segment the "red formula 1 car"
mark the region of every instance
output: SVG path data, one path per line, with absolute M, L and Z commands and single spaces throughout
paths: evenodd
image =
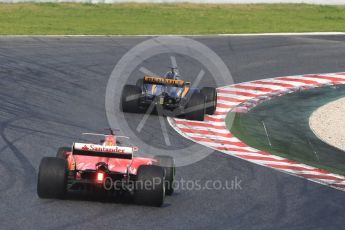
M 40 198 L 62 198 L 66 195 L 68 191 L 77 190 L 88 190 L 103 193 L 101 192 L 111 193 L 115 195 L 126 193 L 130 195 L 136 203 L 141 204 L 155 206 L 162 206 L 165 196 L 173 194 L 173 185 L 175 173 L 175 168 L 173 159 L 168 156 L 156 156 L 152 158 L 148 158 L 133 156 L 133 153 L 139 148 L 125 146 L 116 139 L 127 138 L 115 135 L 111 129 L 111 135 L 86 133 L 89 135 L 95 135 L 104 137 L 100 144 L 86 143 L 74 143 L 72 148 L 63 147 L 58 150 L 56 157 L 44 157 L 41 161 L 39 168 L 37 188 L 37 193 Z

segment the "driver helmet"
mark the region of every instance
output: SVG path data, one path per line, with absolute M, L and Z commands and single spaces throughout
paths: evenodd
M 106 136 L 105 139 L 104 143 L 102 143 L 106 146 L 116 146 L 117 144 L 116 137 L 112 135 L 108 135 L 110 136 Z
M 178 76 L 176 72 L 168 71 L 170 72 L 167 72 L 165 76 L 167 80 L 168 79 L 178 79 Z

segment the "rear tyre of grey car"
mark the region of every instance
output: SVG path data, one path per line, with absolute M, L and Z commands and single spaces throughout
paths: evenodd
M 140 80 L 139 78 L 136 82 L 136 86 L 137 86 L 142 89 L 143 88 L 143 84 L 144 84 L 142 77 Z
M 56 157 L 62 159 L 66 159 L 66 155 L 65 152 L 70 152 L 71 150 L 71 148 L 69 147 L 60 147 L 57 152 Z
M 206 114 L 211 115 L 213 115 L 216 109 L 217 103 L 217 92 L 215 88 L 211 87 L 204 87 L 201 89 L 201 93 L 206 97 Z
M 122 110 L 123 112 L 136 113 L 140 112 L 139 103 L 139 99 L 142 92 L 141 88 L 135 85 L 125 85 L 122 92 L 121 100 Z
M 168 195 L 172 195 L 174 191 L 175 172 L 176 172 L 174 160 L 172 157 L 168 156 L 156 156 L 154 157 L 157 161 L 157 164 L 165 170 L 165 194 Z
M 205 112 L 205 97 L 202 93 L 196 92 L 194 92 L 190 98 L 185 108 L 185 115 L 186 119 L 191 120 L 203 121 L 204 120 Z
M 66 193 L 67 181 L 67 161 L 59 158 L 53 157 L 44 157 L 41 161 L 39 168 L 37 187 L 37 193 L 40 198 L 63 198 Z
M 165 195 L 164 176 L 164 170 L 162 167 L 155 165 L 141 165 L 138 170 L 137 175 L 137 180 L 135 185 L 134 198 L 135 203 L 140 205 L 144 205 L 160 207 L 164 202 Z

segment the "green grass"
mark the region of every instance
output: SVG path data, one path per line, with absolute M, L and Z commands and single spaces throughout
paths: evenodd
M 280 145 L 276 145 L 270 146 L 266 138 L 254 136 L 249 134 L 252 131 L 250 130 L 253 126 L 249 127 L 248 123 L 244 125 L 243 122 L 247 123 L 248 122 L 247 118 L 245 118 L 240 114 L 236 114 L 234 122 L 231 127 L 230 131 L 240 140 L 250 146 L 265 152 L 271 153 L 273 155 L 279 156 L 288 159 L 308 165 L 334 173 L 342 175 L 345 175 L 344 165 L 334 163 L 334 167 L 327 165 L 322 162 L 317 161 L 310 156 L 296 156 L 295 154 L 301 151 L 310 152 L 309 145 L 305 145 L 299 146 L 298 151 L 292 153 L 296 148 L 290 148 L 284 144 Z M 259 122 L 251 120 L 249 122 L 251 126 L 252 125 L 260 126 L 261 124 Z
M 260 104 L 246 113 L 229 113 L 226 120 L 228 129 L 239 139 L 251 147 L 279 156 L 332 172 L 338 174 L 345 175 L 345 167 L 344 152 L 337 149 L 321 141 L 312 131 L 309 126 L 309 116 L 319 107 L 332 101 L 345 96 L 345 86 L 339 86 L 339 88 L 326 87 L 313 89 L 278 97 Z M 262 126 L 264 121 L 266 129 Z
M 229 33 L 251 33 L 274 32 L 309 32 L 322 31 L 326 32 L 337 31 L 345 31 L 345 6 L 322 6 L 299 4 L 263 4 L 241 5 L 216 5 L 186 4 L 79 4 L 65 3 L 61 4 L 45 3 L 39 4 L 28 3 L 24 4 L 0 4 L 0 34 L 5 35 L 61 35 L 65 34 L 78 35 L 116 35 L 121 34 L 125 35 L 148 34 L 206 34 Z

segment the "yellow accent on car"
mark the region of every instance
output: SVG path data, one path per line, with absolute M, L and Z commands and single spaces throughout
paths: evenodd
M 145 76 L 144 79 L 145 82 L 149 82 L 154 83 L 168 85 L 174 85 L 183 86 L 184 84 L 184 80 L 180 80 L 170 79 L 158 77 L 149 76 Z

